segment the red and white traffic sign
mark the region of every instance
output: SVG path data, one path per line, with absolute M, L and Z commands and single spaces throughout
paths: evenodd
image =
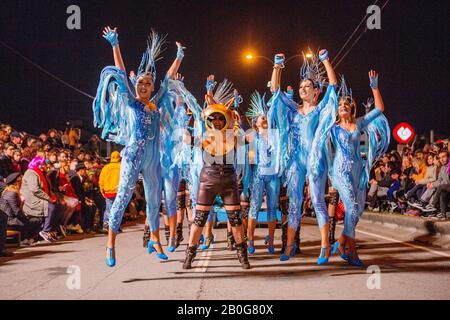
M 398 143 L 405 144 L 409 143 L 414 137 L 415 133 L 413 128 L 412 127 L 412 126 L 405 122 L 400 122 L 393 130 L 393 135 L 395 139 Z

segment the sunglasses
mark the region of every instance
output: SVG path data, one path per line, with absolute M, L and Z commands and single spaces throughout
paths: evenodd
M 225 117 L 222 115 L 218 115 L 216 116 L 212 116 L 208 117 L 208 120 L 211 121 L 217 120 L 221 121 L 225 121 Z

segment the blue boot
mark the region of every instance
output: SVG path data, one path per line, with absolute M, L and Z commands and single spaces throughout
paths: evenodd
M 154 242 L 153 240 L 150 240 L 148 244 L 148 254 L 150 254 L 154 252 L 156 252 L 156 257 L 157 257 L 162 260 L 168 260 L 167 254 L 166 256 L 162 251 L 162 253 L 158 253 L 154 246 L 156 244 L 161 246 L 162 245 L 158 242 Z
M 248 251 L 249 254 L 253 254 L 255 253 L 255 249 L 253 244 L 253 240 L 249 240 Z
M 285 252 L 280 256 L 280 261 L 288 261 L 290 258 L 291 257 L 295 256 L 295 252 L 296 248 L 295 244 L 291 245 L 287 245 L 286 248 Z M 289 255 L 287 255 L 286 252 L 289 247 L 291 249 Z
M 205 250 L 209 249 L 210 245 L 214 243 L 214 237 L 212 234 L 211 236 L 207 237 L 204 243 L 200 248 L 200 250 Z
M 275 254 L 275 249 L 273 243 L 272 245 L 268 244 L 270 243 L 270 240 L 273 240 L 268 236 L 266 236 L 265 244 L 268 245 L 268 252 L 271 254 Z
M 109 267 L 114 267 L 116 263 L 116 259 L 114 257 L 114 248 L 110 248 L 108 247 L 105 249 L 109 250 L 109 257 L 106 258 L 106 265 Z
M 340 243 L 337 241 L 336 241 L 333 246 L 332 254 L 340 253 L 339 254 L 339 255 L 344 261 L 348 261 L 349 258 L 348 253 L 342 253 L 339 249 Z
M 170 246 L 168 247 L 168 251 L 170 252 L 174 252 L 176 248 L 176 239 L 178 238 L 174 237 L 170 239 Z
M 329 262 L 329 256 L 331 252 L 331 248 L 329 247 L 323 248 L 325 247 L 321 247 L 321 252 L 319 257 L 317 261 L 318 266 L 319 265 L 323 265 Z M 327 250 L 329 253 L 328 257 L 325 257 L 325 254 Z
M 364 263 L 361 261 L 355 251 L 355 258 L 352 258 L 350 254 L 348 254 L 348 264 L 353 266 L 360 267 L 365 267 Z

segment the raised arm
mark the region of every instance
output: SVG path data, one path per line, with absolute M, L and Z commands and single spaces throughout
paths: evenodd
M 112 46 L 115 65 L 118 69 L 125 71 L 125 66 L 122 57 L 119 45 L 118 37 L 117 28 L 112 29 L 108 26 L 104 28 L 103 32 L 103 36 Z
M 322 62 L 326 70 L 328 79 L 329 79 L 329 85 L 331 85 L 336 86 L 338 83 L 336 75 L 334 69 L 331 64 L 329 57 L 328 51 L 326 49 L 322 49 L 319 53 L 319 58 Z
M 375 107 L 376 108 L 382 112 L 384 112 L 384 105 L 382 97 L 379 89 L 378 88 L 378 75 L 376 71 L 372 70 L 370 70 L 368 74 L 369 75 L 370 83 L 370 87 L 372 88 L 372 92 L 374 97 L 374 101 Z
M 207 77 L 206 86 L 205 84 L 206 91 L 206 95 L 211 96 L 211 98 L 214 94 L 213 91 L 216 84 L 214 75 L 210 75 Z
M 213 75 L 209 75 L 207 78 L 206 84 L 205 86 L 206 90 L 205 101 L 207 105 L 217 104 L 216 103 L 216 101 L 214 101 L 214 91 L 213 93 L 214 88 L 217 83 L 213 80 L 215 80 L 215 76 Z
M 184 57 L 184 49 L 187 49 L 180 44 L 182 43 L 176 42 L 177 48 L 177 54 L 176 58 L 169 69 L 167 73 L 168 78 L 173 79 L 175 79 L 175 77 L 178 72 L 178 70 Z
M 283 69 L 284 68 L 285 56 L 283 53 L 279 53 L 275 55 L 274 62 L 273 70 L 270 85 L 271 83 L 271 92 L 274 93 L 279 90 L 281 81 L 281 69 Z

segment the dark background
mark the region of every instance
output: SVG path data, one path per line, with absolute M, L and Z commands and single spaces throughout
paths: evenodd
M 117 26 L 123 55 L 128 70 L 137 69 L 150 27 L 168 35 L 169 44 L 162 60 L 157 66 L 159 80 L 172 62 L 176 52 L 175 41 L 180 41 L 188 48 L 180 71 L 184 74 L 187 88 L 202 102 L 207 74 L 213 73 L 219 81 L 226 77 L 234 83 L 245 99 L 243 107 L 247 107 L 252 90 L 265 91 L 273 67 L 267 61 L 259 59 L 252 66 L 243 62 L 242 55 L 250 47 L 257 54 L 267 56 L 272 60 L 275 53 L 284 52 L 288 58 L 308 48 L 327 48 L 333 58 L 363 17 L 367 7 L 376 0 L 346 1 L 243 1 L 222 0 L 194 1 L 157 0 L 137 1 L 68 1 L 29 0 L 25 1 L 5 1 L 1 3 L 0 39 L 49 71 L 91 95 L 95 95 L 101 69 L 113 63 L 111 47 L 100 35 L 104 25 Z M 382 12 L 381 30 L 368 31 L 337 68 L 337 74 L 344 74 L 359 105 L 359 113 L 363 112 L 362 104 L 370 95 L 367 72 L 374 67 L 380 74 L 380 88 L 385 99 L 386 113 L 392 128 L 401 121 L 409 122 L 417 131 L 425 133 L 431 129 L 450 136 L 449 62 L 448 19 L 450 12 L 449 1 L 409 1 L 391 0 Z M 86 129 L 92 128 L 91 100 L 47 76 L 4 47 L 0 46 L 1 76 L 0 103 L 0 122 L 11 123 L 15 128 L 37 134 L 52 127 L 63 128 L 67 120 L 82 119 Z M 282 84 L 298 87 L 300 58 L 289 62 L 283 73 Z M 67 7 L 73 3 L 81 7 L 81 30 L 66 29 Z M 387 0 L 379 0 L 377 4 L 381 6 Z M 295 89 L 295 100 L 299 99 Z

